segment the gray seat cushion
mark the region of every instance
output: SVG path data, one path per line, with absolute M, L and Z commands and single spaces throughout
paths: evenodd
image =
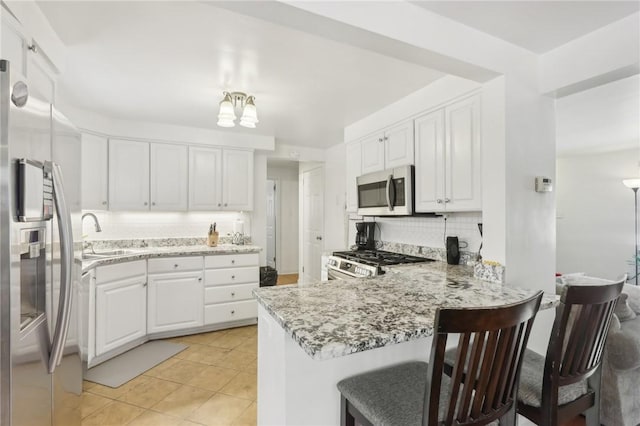
M 541 407 L 541 402 L 545 357 L 533 351 L 527 349 L 523 359 L 518 396 L 518 400 L 530 406 L 537 407 Z M 587 393 L 587 385 L 586 380 L 569 385 L 560 387 L 558 394 L 558 405 L 563 405 L 570 402 Z
M 389 426 L 422 426 L 424 399 L 427 382 L 427 376 L 428 364 L 423 362 L 411 362 L 369 372 L 342 380 L 336 385 L 345 398 L 374 425 Z M 443 376 L 439 408 L 439 417 L 442 422 L 446 413 L 449 397 L 450 378 Z M 498 425 L 497 420 L 490 425 Z

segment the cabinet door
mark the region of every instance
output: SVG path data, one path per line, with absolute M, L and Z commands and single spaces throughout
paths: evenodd
M 148 333 L 152 333 L 203 326 L 204 303 L 204 291 L 202 275 L 202 271 L 187 273 L 172 273 L 153 275 L 149 275 L 148 298 L 148 308 L 147 327 Z
M 145 142 L 130 141 L 111 139 L 109 143 L 109 210 L 149 210 L 149 144 Z
M 357 212 L 357 187 L 356 178 L 361 175 L 362 165 L 362 146 L 360 141 L 347 144 L 346 149 L 346 208 L 347 212 Z
M 170 211 L 187 211 L 188 147 L 183 145 L 157 144 L 150 144 L 150 192 L 151 210 Z
M 384 134 L 378 134 L 373 136 L 366 138 L 361 141 L 362 157 L 362 174 L 370 173 L 384 169 Z
M 209 148 L 189 147 L 189 210 L 220 210 L 222 206 L 222 153 L 221 149 Z
M 445 178 L 445 161 L 444 110 L 439 110 L 415 119 L 415 208 L 416 212 L 439 212 L 444 210 Z
M 479 105 L 479 97 L 475 96 L 471 98 L 460 101 L 445 108 L 446 122 L 446 194 L 445 199 L 447 211 L 472 211 L 481 210 L 482 205 L 481 192 L 481 151 Z
M 385 152 L 384 156 L 386 169 L 401 166 L 414 164 L 414 135 L 413 122 L 410 121 L 391 128 L 385 132 L 384 141 L 384 146 Z
M 244 211 L 253 209 L 253 151 L 223 149 L 223 210 Z
M 102 354 L 146 335 L 146 306 L 147 298 L 145 277 L 141 276 L 102 284 L 96 286 L 96 355 Z
M 104 137 L 87 134 L 82 134 L 82 149 L 81 180 L 82 202 L 82 208 L 90 210 L 106 210 L 108 206 L 108 140 Z

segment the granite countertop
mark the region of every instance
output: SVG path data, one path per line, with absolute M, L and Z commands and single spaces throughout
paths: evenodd
M 377 277 L 319 282 L 298 286 L 266 287 L 254 290 L 254 294 L 259 302 L 312 359 L 324 360 L 433 335 L 434 320 L 436 309 L 440 307 L 484 307 L 504 305 L 517 302 L 534 295 L 535 291 L 477 280 L 473 276 L 473 268 L 465 266 L 451 266 L 439 261 L 427 264 L 387 267 L 387 273 Z M 555 294 L 544 294 L 541 309 L 552 308 L 559 299 Z
M 151 258 L 181 256 L 191 256 L 233 254 L 256 253 L 262 251 L 261 247 L 253 245 L 220 244 L 215 247 L 211 247 L 204 245 L 170 246 L 137 248 L 126 249 L 127 253 L 121 255 L 117 255 L 96 259 L 86 259 L 82 261 L 82 271 L 83 273 L 95 267 L 100 266 Z

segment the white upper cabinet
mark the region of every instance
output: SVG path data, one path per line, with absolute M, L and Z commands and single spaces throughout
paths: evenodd
M 404 165 L 414 164 L 414 146 L 413 121 L 408 121 L 390 128 L 385 131 L 366 138 L 362 139 L 362 153 L 361 174 L 373 172 Z
M 381 133 L 362 139 L 361 144 L 361 153 L 362 157 L 361 164 L 361 174 L 365 174 L 385 169 L 384 168 L 384 153 L 385 151 L 384 134 Z
M 108 141 L 106 137 L 97 136 L 86 133 L 82 135 L 82 153 L 81 176 L 82 208 L 90 210 L 106 210 L 108 207 Z
M 238 211 L 241 210 L 253 210 L 253 152 L 243 150 L 223 149 L 223 204 L 222 209 Z
M 2 13 L 1 38 L 2 57 L 10 62 L 11 71 L 12 75 L 16 73 L 23 77 L 26 77 L 27 57 L 27 51 L 28 43 L 26 37 L 19 28 L 19 24 L 7 13 Z
M 475 96 L 445 107 L 446 131 L 446 191 L 447 211 L 470 211 L 481 210 L 482 205 L 481 188 L 481 166 L 480 109 L 479 97 Z
M 222 150 L 217 148 L 189 147 L 189 210 L 220 210 L 222 207 Z
M 143 142 L 110 139 L 109 144 L 109 210 L 121 210 L 130 211 L 149 210 L 149 143 Z
M 415 209 L 419 212 L 428 212 L 441 211 L 444 207 L 443 201 L 445 192 L 445 176 L 444 169 L 445 163 L 444 110 L 438 110 L 415 120 Z
M 387 169 L 410 164 L 414 164 L 414 130 L 412 122 L 407 122 L 386 130 L 384 137 L 384 149 L 385 155 L 384 168 Z
M 362 144 L 359 140 L 355 142 L 352 142 L 346 145 L 346 180 L 345 184 L 346 188 L 346 212 L 357 212 L 357 187 L 356 178 L 362 173 Z
M 475 96 L 455 103 L 416 119 L 415 124 L 415 146 L 416 152 L 415 183 L 415 206 L 417 212 L 470 211 L 478 211 L 482 209 L 481 186 L 481 152 L 479 108 L 479 97 Z
M 151 210 L 168 211 L 186 211 L 188 198 L 187 194 L 188 168 L 188 147 L 184 145 L 162 144 L 150 144 L 150 204 Z

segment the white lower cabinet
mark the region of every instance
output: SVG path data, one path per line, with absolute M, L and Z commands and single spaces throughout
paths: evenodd
M 148 333 L 152 333 L 203 326 L 203 300 L 202 271 L 186 273 L 172 273 L 149 276 L 148 297 L 147 328 Z
M 257 303 L 253 297 L 252 291 L 259 287 L 259 260 L 257 254 L 236 254 L 232 255 L 212 256 L 205 257 L 205 273 L 204 324 L 207 325 L 257 318 Z
M 88 301 L 88 337 L 85 342 L 88 363 L 91 367 L 130 348 L 136 342 L 141 343 L 159 333 L 169 332 L 175 336 L 181 330 L 197 331 L 198 327 L 219 324 L 221 329 L 227 323 L 257 318 L 257 303 L 253 297 L 252 291 L 259 287 L 259 257 L 256 253 L 241 254 L 153 258 L 98 267 L 85 280 L 89 287 L 85 296 Z
M 147 333 L 153 333 L 198 327 L 203 325 L 203 257 L 187 257 L 150 259 L 148 264 L 149 278 L 147 316 Z
M 97 268 L 96 273 L 95 296 L 95 333 L 96 357 L 130 342 L 145 336 L 147 332 L 146 320 L 147 292 L 146 261 L 138 261 L 130 263 L 106 266 Z

